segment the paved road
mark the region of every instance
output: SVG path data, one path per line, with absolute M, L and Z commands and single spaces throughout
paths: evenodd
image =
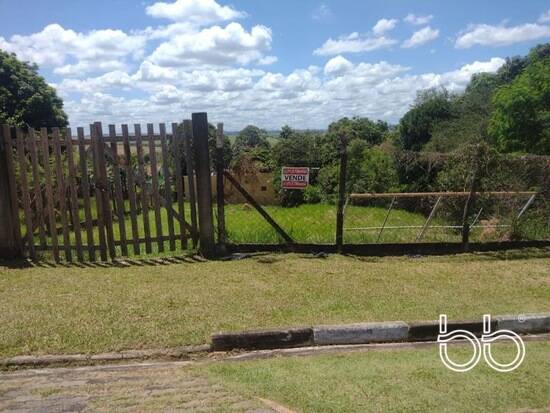
M 242 412 L 274 412 L 257 400 L 249 400 L 228 391 L 221 386 L 210 382 L 191 368 L 193 362 L 172 362 L 168 363 L 144 363 L 140 364 L 42 369 L 0 373 L 0 411 L 15 412 L 39 411 L 44 412 L 83 412 L 90 411 L 145 412 L 149 411 Z

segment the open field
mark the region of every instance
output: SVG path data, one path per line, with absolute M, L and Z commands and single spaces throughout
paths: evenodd
M 325 259 L 294 255 L 273 255 L 228 262 L 216 261 L 153 266 L 112 267 L 72 266 L 17 268 L 0 267 L 0 357 L 25 354 L 96 352 L 134 348 L 150 348 L 205 343 L 213 331 L 346 322 L 396 320 L 435 319 L 443 312 L 454 318 L 470 317 L 479 318 L 485 313 L 497 314 L 550 311 L 550 251 L 418 258 L 389 258 L 363 259 L 334 255 Z
M 550 357 L 550 342 L 528 342 L 526 346 L 526 357 L 523 364 L 516 370 L 507 374 L 498 373 L 481 363 L 473 370 L 464 374 L 459 374 L 446 369 L 439 359 L 437 347 L 378 351 L 340 355 L 284 358 L 256 361 L 216 363 L 209 366 L 208 371 L 213 379 L 248 398 L 259 397 L 275 401 L 293 410 L 304 412 L 386 412 L 419 411 L 517 412 L 550 407 Z M 511 360 L 514 356 L 515 347 L 501 344 L 495 346 L 495 356 L 503 360 Z M 471 357 L 471 348 L 461 346 L 450 349 L 450 354 L 461 356 L 465 359 Z

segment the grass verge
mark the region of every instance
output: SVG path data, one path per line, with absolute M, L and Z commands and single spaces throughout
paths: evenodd
M 524 253 L 415 258 L 377 258 L 363 259 L 335 255 L 324 259 L 290 255 L 273 255 L 238 261 L 173 264 L 166 266 L 135 266 L 127 268 L 80 267 L 74 266 L 19 268 L 0 267 L 0 357 L 27 354 L 97 352 L 135 348 L 153 348 L 205 343 L 213 331 L 364 321 L 436 319 L 441 312 L 452 318 L 480 318 L 485 313 L 497 314 L 550 311 L 550 253 L 544 250 L 534 256 Z
M 482 363 L 468 373 L 455 373 L 445 368 L 439 358 L 437 347 L 414 349 L 388 350 L 340 355 L 284 358 L 268 360 L 211 364 L 206 369 L 209 375 L 227 387 L 249 397 L 260 397 L 275 401 L 291 409 L 302 412 L 353 412 L 428 411 L 509 412 L 550 407 L 550 375 L 550 342 L 528 342 L 526 346 L 526 357 L 523 364 L 515 371 L 508 373 L 498 373 Z M 516 347 L 498 343 L 493 353 L 503 361 L 513 359 Z M 450 353 L 466 359 L 471 356 L 471 348 L 461 346 L 450 349 Z

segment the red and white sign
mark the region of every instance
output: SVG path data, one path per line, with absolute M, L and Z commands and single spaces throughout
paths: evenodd
M 307 187 L 309 183 L 309 167 L 282 167 L 282 189 L 303 189 Z

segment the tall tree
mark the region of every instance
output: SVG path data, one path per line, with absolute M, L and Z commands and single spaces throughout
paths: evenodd
M 434 128 L 439 122 L 452 119 L 455 115 L 451 99 L 452 97 L 448 91 L 443 89 L 429 89 L 419 93 L 413 106 L 402 118 L 399 125 L 400 137 L 400 141 L 404 149 L 411 150 L 419 150 L 431 139 Z
M 22 126 L 26 124 L 36 128 L 41 127 L 50 127 L 54 126 L 63 127 L 67 125 L 67 116 L 63 110 L 63 102 L 57 95 L 55 89 L 47 84 L 43 77 L 38 74 L 38 67 L 18 60 L 15 54 L 10 54 L 0 50 L 0 124 L 10 124 L 16 126 Z
M 490 134 L 494 136 L 499 150 L 505 152 L 528 152 L 542 154 L 550 154 L 550 56 L 527 66 L 521 74 L 515 78 L 512 82 L 497 89 L 493 97 L 494 110 L 490 119 L 489 130 Z

